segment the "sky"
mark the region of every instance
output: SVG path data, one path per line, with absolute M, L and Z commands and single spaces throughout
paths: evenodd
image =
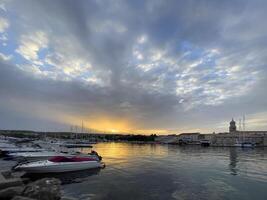
M 87 129 L 116 133 L 152 133 L 163 134 L 199 131 L 205 133 L 228 131 L 229 121 L 233 118 L 238 122 L 245 114 L 246 130 L 267 130 L 267 25 L 265 21 L 267 17 L 267 0 L 139 0 L 92 0 L 88 1 L 56 0 L 37 1 L 33 0 L 0 0 L 0 129 L 21 129 L 43 131 L 69 131 L 71 127 L 83 125 Z

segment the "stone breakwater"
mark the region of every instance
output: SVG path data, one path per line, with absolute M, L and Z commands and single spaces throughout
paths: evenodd
M 22 184 L 18 186 L 8 187 L 4 189 L 0 190 L 0 199 L 3 200 L 70 200 L 74 198 L 72 198 L 62 197 L 61 185 L 61 181 L 55 178 L 42 178 L 44 179 L 37 180 L 37 181 L 26 184 L 26 185 Z

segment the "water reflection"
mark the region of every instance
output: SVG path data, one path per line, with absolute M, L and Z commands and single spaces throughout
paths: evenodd
M 90 178 L 95 175 L 98 175 L 101 169 L 89 169 L 91 170 L 86 170 L 70 172 L 60 173 L 53 173 L 35 174 L 26 174 L 21 178 L 25 178 L 31 180 L 29 181 L 34 181 L 43 178 L 57 178 L 61 180 L 62 184 L 67 184 L 78 183 L 86 181 Z
M 89 196 L 91 200 L 98 199 L 128 199 L 169 199 L 190 200 L 199 199 L 203 200 L 208 199 L 225 199 L 248 200 L 253 198 L 263 200 L 266 195 L 267 169 L 266 149 L 258 149 L 244 150 L 236 148 L 203 148 L 199 146 L 187 146 L 183 147 L 172 145 L 129 144 L 125 143 L 100 143 L 93 146 L 94 148 L 103 158 L 103 160 L 106 164 L 106 168 L 100 171 L 88 170 L 80 172 L 76 172 L 53 176 L 61 179 L 64 184 L 64 192 L 70 196 L 82 199 L 86 196 Z M 90 152 L 92 149 L 83 149 L 84 152 Z
M 229 168 L 231 172 L 232 175 L 237 175 L 237 170 L 238 172 L 237 167 L 238 160 L 237 157 L 238 159 L 237 153 L 237 149 L 235 148 L 230 148 L 229 150 L 230 154 L 229 155 L 230 161 Z

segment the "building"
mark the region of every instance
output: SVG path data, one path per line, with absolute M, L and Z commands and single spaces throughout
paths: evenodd
M 206 144 L 213 146 L 239 146 L 243 144 L 244 143 L 249 143 L 260 147 L 261 146 L 267 146 L 267 131 L 243 131 L 237 130 L 236 123 L 233 118 L 229 124 L 229 132 L 220 133 L 216 134 L 215 133 L 211 134 L 200 134 L 199 132 L 187 133 L 182 133 L 178 135 L 173 135 L 159 136 L 155 138 L 156 142 L 158 142 L 166 144 L 193 144 L 197 145 L 205 143 Z
M 161 135 L 155 138 L 156 143 L 157 142 L 165 144 L 177 144 L 178 142 L 178 137 L 180 136 L 176 135 Z
M 203 141 L 209 141 L 209 143 L 212 143 L 213 142 L 215 137 L 216 137 L 216 134 L 214 133 L 210 134 L 200 134 L 198 138 L 200 142 Z
M 239 146 L 244 143 L 249 143 L 258 146 L 267 146 L 267 131 L 240 131 L 236 129 L 236 124 L 234 120 L 232 119 L 230 123 L 229 129 L 229 133 L 222 133 L 216 134 L 216 135 L 213 139 L 211 145 L 216 146 Z
M 179 135 L 178 136 L 179 141 L 180 141 L 190 144 L 195 144 L 199 143 L 199 136 L 202 135 L 198 132 L 194 132 L 196 133 L 182 133 Z
M 232 117 L 232 121 L 230 123 L 229 129 L 229 133 L 236 132 L 237 128 L 236 127 L 236 123 L 233 119 Z

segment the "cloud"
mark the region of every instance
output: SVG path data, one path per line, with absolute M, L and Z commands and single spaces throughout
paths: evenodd
M 47 48 L 48 44 L 48 39 L 46 34 L 42 31 L 36 31 L 36 32 L 28 34 L 29 35 L 22 35 L 20 39 L 19 46 L 16 50 L 16 52 L 20 54 L 22 56 L 27 60 L 30 61 L 35 64 L 39 64 L 41 65 L 43 64 L 39 61 L 39 57 L 38 55 L 39 51 L 43 49 L 43 48 Z
M 135 129 L 169 129 L 183 131 L 197 129 L 205 131 L 222 130 L 216 126 L 226 122 L 231 117 L 246 113 L 257 118 L 256 114 L 265 109 L 266 99 L 264 83 L 266 79 L 266 27 L 262 20 L 266 17 L 266 2 L 261 0 L 253 1 L 190 1 L 136 1 L 80 1 L 79 3 L 71 1 L 36 1 L 26 0 L 22 2 L 5 2 L 6 15 L 5 19 L 13 26 L 6 26 L 3 30 L 10 29 L 9 39 L 6 43 L 8 48 L 1 49 L 2 68 L 3 80 L 0 81 L 3 94 L 22 103 L 29 102 L 37 108 L 47 107 L 55 116 L 60 116 L 67 123 L 85 118 L 92 122 L 100 122 L 102 117 L 107 125 L 109 120 L 113 122 L 122 120 L 121 127 Z M 36 111 L 35 115 L 39 116 L 41 112 Z
M 5 60 L 3 61 L 8 61 L 12 59 L 13 56 L 11 55 L 6 55 L 2 53 L 0 53 L 0 59 Z
M 0 16 L 0 41 L 2 41 L 2 45 L 5 46 L 6 46 L 6 41 L 8 40 L 8 36 L 6 32 L 10 25 L 8 20 L 7 19 Z
M 6 11 L 5 5 L 4 4 L 0 4 L 0 9 L 3 9 L 1 10 Z
M 9 26 L 9 22 L 6 18 L 0 17 L 0 33 L 2 33 L 6 31 L 6 30 Z

